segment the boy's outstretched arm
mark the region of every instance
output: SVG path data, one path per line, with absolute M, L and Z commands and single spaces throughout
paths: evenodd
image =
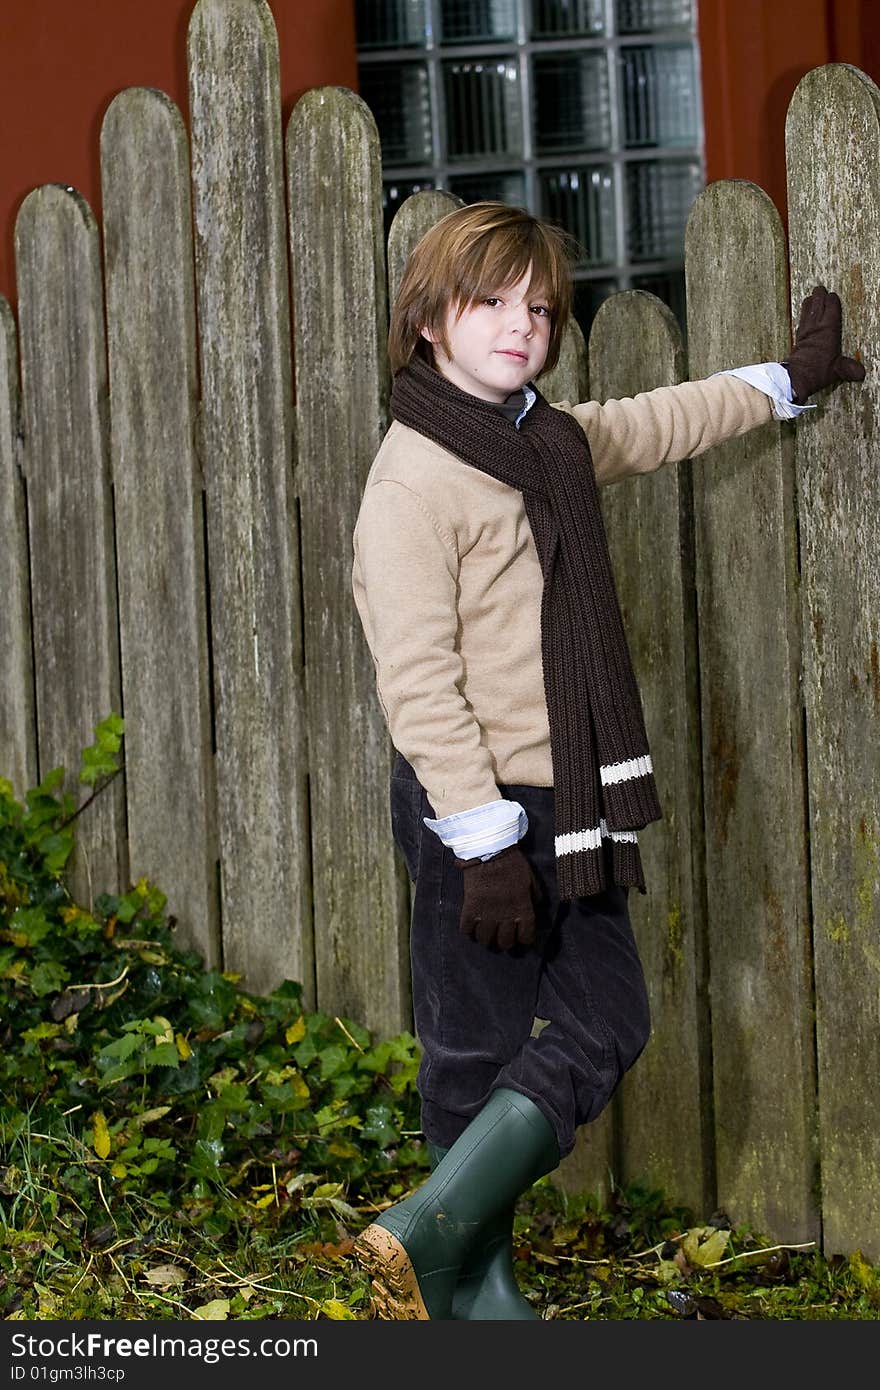
M 638 474 L 653 472 L 663 464 L 697 456 L 714 445 L 740 435 L 772 419 L 790 419 L 813 407 L 806 404 L 807 396 L 838 382 L 863 380 L 866 371 L 861 363 L 841 352 L 841 309 L 839 296 L 818 285 L 803 302 L 792 350 L 784 362 L 760 364 L 717 373 L 705 379 L 659 388 L 628 398 L 578 404 L 558 403 L 577 418 L 588 438 L 597 482 L 605 484 Z

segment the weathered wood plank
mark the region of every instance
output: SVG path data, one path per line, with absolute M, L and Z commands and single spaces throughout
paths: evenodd
M 651 1007 L 652 1033 L 648 1046 L 614 1100 L 618 1150 L 609 1153 L 608 1162 L 623 1181 L 638 1179 L 660 1188 L 701 1216 L 709 1214 L 714 1190 L 711 1149 L 709 1023 L 705 997 L 706 959 L 694 568 L 691 463 L 685 462 L 603 489 L 601 501 L 622 610 L 642 701 L 664 820 L 639 834 L 648 895 L 629 894 L 630 913 L 645 971 Z M 591 378 L 596 399 L 622 398 L 681 381 L 687 373 L 681 329 L 671 310 L 652 294 L 633 290 L 611 296 L 597 311 L 590 337 Z M 611 1116 L 605 1121 L 611 1146 Z
M 583 332 L 578 322 L 572 316 L 563 335 L 558 361 L 552 369 L 542 372 L 536 379 L 536 384 L 546 399 L 552 403 L 566 401 L 574 403 L 588 399 L 589 388 L 588 351 Z
M 215 816 L 203 534 L 202 486 L 195 445 L 197 406 L 192 230 L 188 145 L 181 114 L 165 93 L 133 87 L 113 99 L 100 132 L 111 415 L 111 461 L 115 494 L 120 635 L 126 731 L 126 781 L 129 854 L 134 878 L 144 874 L 164 890 L 181 939 L 215 965 L 221 960 L 217 911 Z
M 5 539 L 0 547 L 0 667 L 3 683 L 3 696 L 0 702 L 0 775 L 10 781 L 19 800 L 35 782 L 37 765 L 30 622 L 30 585 L 27 544 L 27 522 L 24 484 L 19 464 L 20 414 L 18 355 L 15 323 L 8 302 L 0 296 L 0 535 Z
M 382 1035 L 412 1026 L 407 943 L 406 885 L 393 851 L 388 790 L 391 747 L 376 695 L 374 667 L 357 618 L 351 591 L 352 537 L 364 481 L 387 424 L 386 278 L 380 197 L 380 153 L 375 121 L 364 102 L 348 89 L 328 87 L 308 91 L 295 105 L 288 127 L 287 148 L 297 396 L 297 492 L 301 501 L 306 663 L 308 690 L 318 997 L 324 1010 L 347 1013 Z
M 224 964 L 243 973 L 249 989 L 272 989 L 286 977 L 302 983 L 306 1002 L 314 1003 L 314 958 L 309 857 L 308 772 L 306 760 L 298 542 L 292 479 L 292 382 L 277 32 L 265 0 L 199 0 L 190 18 L 188 37 L 197 295 L 202 391 L 202 457 L 206 491 L 208 560 L 214 683 L 218 826 L 221 862 L 221 911 Z
M 28 496 L 39 776 L 60 765 L 66 767 L 65 787 L 82 800 L 85 794 L 77 779 L 82 748 L 93 743 L 95 726 L 111 712 L 121 713 L 112 502 L 108 462 L 106 353 L 98 229 L 90 207 L 74 188 L 47 184 L 28 194 L 18 213 L 15 232 L 23 393 L 24 465 Z M 96 894 L 124 889 L 127 878 L 122 779 L 115 779 L 78 821 L 77 845 L 69 867 L 70 890 L 87 906 Z
M 388 273 L 388 296 L 390 305 L 396 300 L 402 276 L 410 253 L 422 236 L 445 215 L 464 205 L 460 198 L 444 190 L 423 190 L 408 197 L 396 212 L 389 229 L 387 249 Z
M 712 451 L 694 464 L 698 612 L 718 1201 L 735 1221 L 745 1221 L 777 1240 L 805 1241 L 818 1237 L 814 1128 L 816 1117 L 806 850 L 804 840 L 804 757 L 799 679 L 801 657 L 792 427 L 771 423 Z M 778 212 L 761 188 L 743 181 L 722 181 L 704 190 L 691 213 L 685 242 L 691 377 L 747 363 L 780 360 L 788 345 L 787 283 L 784 240 Z
M 819 408 L 797 424 L 797 452 L 804 636 L 810 850 L 819 1084 L 819 1125 L 824 1248 L 828 1254 L 858 1248 L 872 1261 L 880 1260 L 880 1127 L 878 1123 L 878 1077 L 880 1073 L 880 670 L 880 471 L 878 467 L 878 347 L 880 336 L 880 93 L 872 80 L 857 69 L 839 64 L 816 69 L 802 79 L 790 103 L 786 128 L 793 324 L 804 296 L 819 282 L 841 294 L 845 353 L 863 352 L 868 372 L 864 384 L 840 386 L 815 398 Z

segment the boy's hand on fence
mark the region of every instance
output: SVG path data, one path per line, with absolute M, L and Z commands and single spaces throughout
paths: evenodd
M 540 899 L 540 891 L 531 866 L 519 844 L 514 844 L 486 861 L 455 859 L 455 863 L 463 871 L 464 897 L 459 928 L 460 932 L 485 946 L 496 946 L 506 951 L 517 945 L 528 946 L 534 941 L 536 933 L 536 906 Z
M 788 358 L 782 362 L 791 379 L 793 403 L 804 405 L 810 395 L 839 381 L 859 382 L 865 378 L 865 367 L 854 358 L 841 353 L 841 301 L 837 294 L 818 284 L 803 301 L 793 346 Z

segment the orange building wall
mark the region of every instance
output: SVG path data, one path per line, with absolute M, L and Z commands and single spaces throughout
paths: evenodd
M 164 90 L 175 102 L 188 122 L 186 31 L 196 0 L 37 0 L 32 4 L 11 0 L 0 4 L 0 292 L 14 305 L 14 220 L 21 203 L 30 190 L 44 183 L 61 182 L 77 187 L 100 219 L 99 135 L 103 117 L 114 95 L 128 86 L 148 86 Z M 357 88 L 353 0 L 268 0 L 278 30 L 284 125 L 297 98 L 310 87 L 334 84 Z
M 880 84 L 880 5 L 877 0 L 698 0 L 698 28 L 701 59 L 707 179 L 738 178 L 753 180 L 770 195 L 786 222 L 785 119 L 789 103 L 799 81 L 810 69 L 831 62 L 847 62 L 859 67 Z

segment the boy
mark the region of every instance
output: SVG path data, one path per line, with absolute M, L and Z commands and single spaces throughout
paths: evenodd
M 819 286 L 807 297 L 788 363 L 761 364 L 617 401 L 549 405 L 533 382 L 556 363 L 572 300 L 566 234 L 520 209 L 482 202 L 453 211 L 426 233 L 409 258 L 391 320 L 392 424 L 370 470 L 354 535 L 353 596 L 376 667 L 378 693 L 397 755 L 391 779 L 391 826 L 415 886 L 411 934 L 414 1017 L 423 1055 L 418 1078 L 424 1131 L 435 1168 L 419 1190 L 384 1213 L 356 1241 L 357 1256 L 373 1280 L 375 1310 L 381 1318 L 535 1319 L 512 1274 L 511 1231 L 516 1198 L 574 1147 L 576 1128 L 598 1116 L 649 1039 L 648 995 L 626 908 L 629 887 L 645 891 L 636 831 L 661 816 L 639 697 L 628 654 L 598 502 L 597 486 L 688 457 L 772 419 L 796 416 L 812 393 L 839 380 L 862 380 L 865 368 L 840 352 L 840 300 Z M 532 1036 L 536 1016 L 548 1022 Z

